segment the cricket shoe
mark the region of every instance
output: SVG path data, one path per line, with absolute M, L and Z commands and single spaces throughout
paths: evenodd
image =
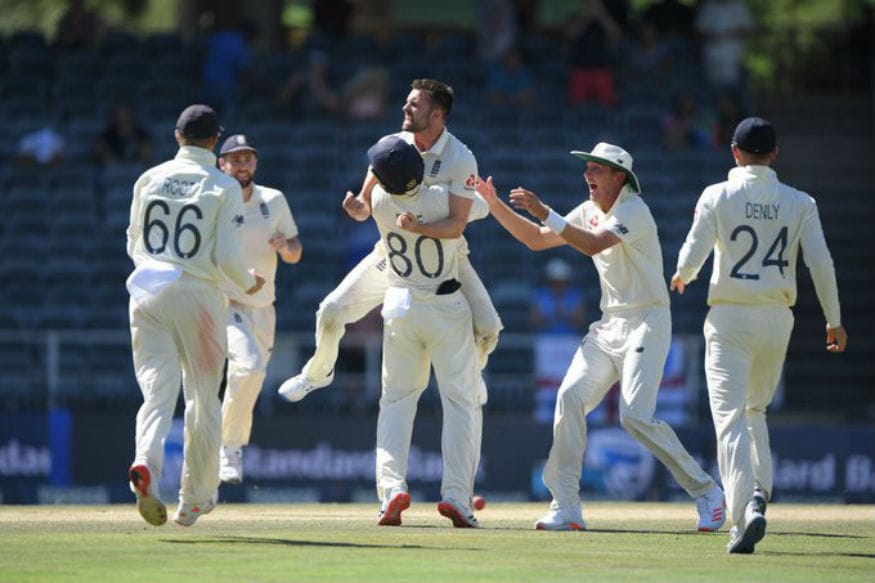
M 767 500 L 764 493 L 760 488 L 756 488 L 753 496 L 753 500 L 756 505 L 759 512 L 765 517 L 767 505 Z
M 210 513 L 214 509 L 217 504 L 217 495 L 214 494 L 212 498 L 206 502 L 201 504 L 189 504 L 180 502 L 176 511 L 173 517 L 173 521 L 180 526 L 190 526 L 194 524 L 200 516 Z
M 221 481 L 232 484 L 240 484 L 243 480 L 242 457 L 242 448 L 232 448 L 227 446 L 223 446 L 220 453 L 220 469 L 219 476 Z
M 743 524 L 732 527 L 730 534 L 730 541 L 727 546 L 727 552 L 730 554 L 753 554 L 755 549 L 755 544 L 762 540 L 765 535 L 766 525 L 766 519 L 759 510 L 756 502 L 751 501 L 746 508 Z
M 441 515 L 450 519 L 454 527 L 459 528 L 479 528 L 479 523 L 473 512 L 470 508 L 459 503 L 451 499 L 446 499 L 439 503 L 437 507 L 438 511 Z
M 308 378 L 303 374 L 297 375 L 285 381 L 278 390 L 278 393 L 289 402 L 296 402 L 300 401 L 313 391 L 328 386 L 333 380 L 334 374 L 333 369 L 330 374 L 321 381 L 318 382 Z
M 146 464 L 134 464 L 129 470 L 128 474 L 131 491 L 136 495 L 138 511 L 146 522 L 154 526 L 160 526 L 166 523 L 167 519 L 167 511 L 164 503 L 152 492 L 152 473 Z
M 409 493 L 403 490 L 397 488 L 392 490 L 382 504 L 377 524 L 381 526 L 400 526 L 402 523 L 401 515 L 403 511 L 409 508 L 411 500 Z
M 559 531 L 579 531 L 586 530 L 586 525 L 582 517 L 578 512 L 575 516 L 571 513 L 562 511 L 554 500 L 550 506 L 550 510 L 535 522 L 534 527 L 536 530 Z
M 726 503 L 724 493 L 720 487 L 715 485 L 713 489 L 707 494 L 696 498 L 696 505 L 699 518 L 697 529 L 701 532 L 715 532 L 725 523 L 726 517 Z

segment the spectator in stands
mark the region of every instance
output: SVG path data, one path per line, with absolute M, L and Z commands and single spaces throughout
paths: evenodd
M 742 81 L 745 38 L 753 32 L 754 26 L 752 16 L 744 0 L 704 0 L 695 21 L 695 29 L 701 39 L 702 55 L 706 78 L 712 87 L 724 89 L 739 89 Z
M 623 61 L 624 75 L 628 78 L 639 80 L 646 80 L 659 83 L 663 82 L 667 79 L 671 66 L 671 52 L 669 46 L 660 36 L 655 26 L 649 22 L 641 20 L 635 28 L 635 33 L 632 39 L 624 43 L 623 54 Z
M 714 146 L 721 149 L 730 147 L 735 129 L 740 121 L 746 117 L 738 97 L 733 91 L 728 90 L 721 93 L 718 99 L 717 108 L 717 118 L 714 126 L 713 139 Z
M 641 22 L 654 27 L 659 37 L 671 48 L 679 48 L 688 47 L 693 36 L 693 26 L 696 16 L 695 9 L 692 3 L 675 0 L 658 0 L 649 5 L 641 15 Z
M 561 258 L 553 258 L 545 267 L 546 285 L 538 289 L 533 298 L 530 313 L 530 323 L 532 330 L 542 334 L 570 334 L 579 336 L 585 322 L 585 298 L 583 292 L 579 289 L 570 285 L 571 281 L 571 266 Z
M 84 0 L 68 0 L 68 6 L 58 23 L 55 35 L 55 44 L 57 48 L 64 50 L 90 49 L 99 46 L 104 30 L 103 24 L 95 11 L 86 8 Z
M 665 146 L 672 149 L 689 148 L 700 148 L 709 147 L 712 143 L 712 126 L 699 110 L 695 96 L 689 92 L 683 92 L 676 97 L 671 110 L 664 117 L 662 122 L 663 128 L 663 138 Z
M 64 161 L 66 144 L 65 138 L 51 126 L 47 125 L 24 135 L 19 142 L 15 160 L 20 164 L 36 165 L 46 167 L 52 167 L 60 165 Z
M 534 79 L 531 71 L 524 61 L 520 51 L 512 47 L 502 58 L 501 62 L 489 67 L 487 78 L 487 91 L 490 101 L 497 106 L 504 104 L 521 107 L 526 107 L 532 104 L 535 98 L 534 87 Z
M 343 86 L 342 99 L 347 108 L 339 108 L 340 112 L 350 121 L 378 120 L 383 118 L 387 110 L 389 86 L 389 73 L 385 68 L 377 66 L 364 66 Z
M 568 83 L 568 102 L 573 105 L 583 103 L 592 98 L 612 108 L 617 104 L 614 67 L 616 60 L 617 49 L 623 38 L 627 19 L 627 9 L 626 0 L 581 0 L 581 10 L 571 21 L 566 32 L 569 44 L 570 68 Z
M 479 0 L 478 7 L 477 52 L 480 59 L 488 65 L 494 65 L 502 61 L 505 55 L 514 48 L 517 41 L 517 15 L 513 0 Z
M 117 162 L 149 162 L 152 157 L 152 144 L 150 135 L 137 119 L 132 104 L 125 102 L 120 102 L 114 105 L 109 123 L 97 138 L 96 153 L 100 162 L 105 165 Z
M 241 82 L 246 83 L 250 78 L 251 55 L 248 43 L 253 31 L 251 26 L 246 25 L 238 27 L 218 28 L 207 37 L 206 49 L 201 76 L 201 98 L 203 102 L 213 104 L 221 113 L 233 112 L 239 100 Z
M 314 49 L 309 52 L 307 64 L 304 70 L 294 72 L 286 81 L 277 96 L 277 104 L 282 107 L 300 111 L 311 114 L 320 113 L 336 114 L 340 111 L 341 100 L 336 91 L 329 86 L 328 74 L 330 63 L 329 53 L 320 49 Z

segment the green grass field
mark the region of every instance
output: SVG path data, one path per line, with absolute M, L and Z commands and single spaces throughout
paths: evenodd
M 546 504 L 492 504 L 479 513 L 482 529 L 455 529 L 435 511 L 435 504 L 414 501 L 401 527 L 377 527 L 374 523 L 377 504 L 223 505 L 188 529 L 171 523 L 155 529 L 141 521 L 134 504 L 96 507 L 76 506 L 0 506 L 0 582 L 157 582 L 380 581 L 440 581 L 477 582 L 482 581 L 753 582 L 875 582 L 875 506 L 770 504 L 768 532 L 754 555 L 726 555 L 727 531 L 711 534 L 696 532 L 693 504 L 589 503 L 584 509 L 590 531 L 557 533 L 532 531 L 533 521 L 545 510 Z

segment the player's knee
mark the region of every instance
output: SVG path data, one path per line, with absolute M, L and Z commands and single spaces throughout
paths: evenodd
M 317 326 L 326 331 L 334 331 L 340 325 L 342 310 L 339 304 L 329 301 L 322 301 L 316 315 L 317 321 Z
M 264 372 L 266 368 L 266 363 L 262 357 L 253 355 L 252 357 L 232 363 L 229 363 L 228 370 L 228 377 L 244 377 L 259 373 Z
M 627 414 L 621 414 L 620 419 L 620 424 L 630 435 L 637 438 L 639 436 L 644 435 L 648 426 L 652 423 L 652 419 L 644 419 L 638 416 Z
M 495 349 L 498 343 L 499 338 L 498 331 L 493 333 L 478 336 L 475 341 L 478 351 L 485 355 L 491 354 Z

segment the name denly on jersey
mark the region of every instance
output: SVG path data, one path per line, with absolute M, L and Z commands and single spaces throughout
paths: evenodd
M 745 203 L 745 214 L 747 219 L 775 220 L 778 219 L 778 215 L 780 206 L 781 205 L 777 204 Z

